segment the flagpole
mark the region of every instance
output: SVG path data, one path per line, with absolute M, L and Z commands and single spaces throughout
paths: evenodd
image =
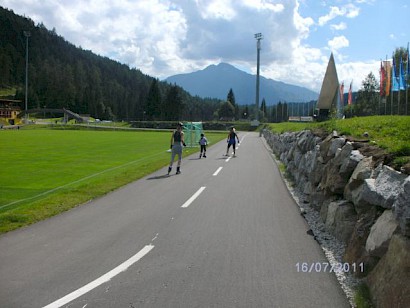
M 386 76 L 387 80 L 389 80 L 390 77 L 387 75 L 388 73 L 388 68 L 389 64 L 387 64 L 387 54 L 386 56 L 386 62 L 384 64 L 386 67 Z M 385 105 L 385 115 L 387 115 L 387 94 L 384 101 Z M 390 91 L 386 91 L 387 87 L 385 88 L 385 92 L 389 92 L 389 96 L 390 95 Z M 388 81 L 387 81 L 386 82 L 388 85 Z
M 382 86 L 382 61 L 381 59 L 381 64 L 379 73 L 380 83 L 379 94 L 379 98 L 378 115 L 382 114 L 381 113 L 381 102 L 382 88 L 383 84 Z
M 406 99 L 405 114 L 408 115 L 408 92 L 409 84 L 408 80 L 409 76 L 409 43 L 408 41 L 407 50 L 407 60 L 406 67 L 406 82 L 405 86 L 406 94 Z
M 398 113 L 396 114 L 400 115 L 400 102 L 401 90 L 401 85 L 400 87 L 402 79 L 401 73 L 402 59 L 402 58 L 400 55 L 399 73 L 398 92 Z
M 393 99 L 395 87 L 395 83 L 397 83 L 396 74 L 396 63 L 394 63 L 394 53 L 392 56 L 392 70 L 391 68 L 392 76 L 392 80 L 391 85 L 392 83 L 391 96 L 391 107 L 390 114 L 393 115 Z
M 393 53 L 392 60 L 392 67 L 391 72 L 392 70 L 391 84 L 391 115 L 393 115 L 393 99 L 394 93 L 393 91 L 395 79 L 395 66 L 394 59 L 394 55 Z

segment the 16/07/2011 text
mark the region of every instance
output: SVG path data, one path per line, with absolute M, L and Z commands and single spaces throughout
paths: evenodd
M 344 273 L 353 272 L 364 272 L 364 266 L 363 262 L 359 263 L 344 263 L 336 262 L 338 263 L 320 262 L 315 262 L 311 263 L 305 262 L 299 262 L 295 264 L 297 272 L 307 273 L 336 272 L 346 272 Z

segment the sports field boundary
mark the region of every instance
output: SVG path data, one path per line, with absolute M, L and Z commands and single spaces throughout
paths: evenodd
M 118 166 L 112 167 L 96 173 L 87 176 L 79 179 L 75 181 L 62 185 L 47 191 L 41 193 L 34 196 L 14 201 L 10 203 L 0 206 L 0 210 L 1 210 L 8 207 L 8 206 L 15 205 L 19 203 L 32 200 L 37 199 L 64 188 L 98 176 L 105 173 L 109 172 L 128 166 L 145 160 L 149 158 L 155 157 L 160 155 L 164 153 L 162 152 L 155 154 L 138 159 Z

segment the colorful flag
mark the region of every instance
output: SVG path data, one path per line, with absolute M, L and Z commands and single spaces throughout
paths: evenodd
M 385 95 L 388 96 L 390 95 L 391 83 L 391 62 L 389 61 L 385 61 L 384 64 L 385 71 L 386 77 L 385 91 Z
M 348 95 L 348 105 L 351 105 L 352 103 L 352 81 L 350 84 Z
M 405 90 L 406 86 L 404 72 L 403 67 L 403 63 L 402 58 L 400 58 L 400 62 L 399 75 L 399 89 L 401 90 Z
M 342 84 L 340 86 L 340 98 L 341 106 L 344 106 L 344 82 L 342 82 Z
M 410 74 L 409 57 L 409 44 L 408 42 L 407 51 L 407 56 L 406 67 L 407 65 L 406 72 L 406 87 L 409 88 L 410 88 L 409 79 Z
M 394 56 L 393 58 L 392 75 L 392 90 L 390 91 L 395 92 L 399 91 L 399 81 L 397 77 L 396 77 Z
M 386 78 L 385 73 L 386 73 L 381 61 L 380 68 L 380 96 L 385 96 L 386 94 L 385 88 Z

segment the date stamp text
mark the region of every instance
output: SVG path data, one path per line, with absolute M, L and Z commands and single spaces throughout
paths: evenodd
M 320 262 L 297 262 L 295 265 L 297 272 L 308 273 L 325 273 L 330 272 L 328 273 L 336 272 L 334 273 L 342 272 L 347 273 L 364 272 L 364 266 L 363 262 L 359 263 L 344 263 L 336 262 L 338 263 Z

